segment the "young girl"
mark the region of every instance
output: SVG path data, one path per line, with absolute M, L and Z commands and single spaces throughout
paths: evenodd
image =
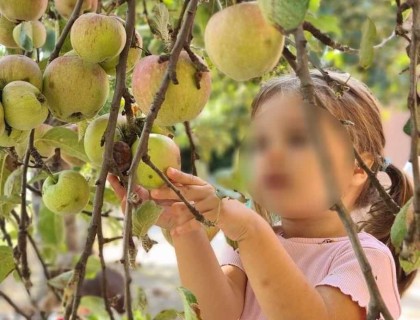
M 365 319 L 369 300 L 368 288 L 346 232 L 336 212 L 328 209 L 332 204 L 327 201 L 327 190 L 324 186 L 323 172 L 306 126 L 299 79 L 293 75 L 272 79 L 263 85 L 252 105 L 252 143 L 250 163 L 253 176 L 250 188 L 253 198 L 253 209 L 233 199 L 219 199 L 213 186 L 197 177 L 169 168 L 166 174 L 206 218 L 216 223 L 226 236 L 239 244 L 236 250 L 226 245 L 220 262 L 218 261 L 202 225 L 194 219 L 188 209 L 168 187 L 151 191 L 152 198 L 164 205 L 165 209 L 157 224 L 171 230 L 182 284 L 196 295 L 203 320 L 323 319 L 357 320 Z M 326 83 L 318 72 L 311 73 L 317 95 L 330 114 L 321 116 L 321 126 L 332 163 L 331 170 L 334 174 L 342 202 L 350 213 L 371 206 L 360 225 L 362 230 L 358 235 L 383 298 L 394 320 L 401 314 L 400 297 L 414 279 L 414 273 L 407 275 L 403 272 L 390 242 L 390 229 L 395 217 L 380 197 L 364 171 L 357 164 L 351 151 L 353 145 L 374 172 L 385 171 L 391 180 L 390 195 L 401 207 L 412 195 L 412 188 L 406 177 L 394 166 L 384 161 L 384 137 L 378 103 L 365 85 L 343 74 L 329 72 L 330 76 L 349 87 L 340 94 Z M 110 176 L 109 180 L 121 199 L 126 195 L 115 176 Z M 270 218 L 274 213 L 280 216 L 282 226 L 274 226 Z M 354 124 L 344 128 L 338 120 L 348 120 Z M 145 199 L 148 193 L 139 187 L 135 190 Z

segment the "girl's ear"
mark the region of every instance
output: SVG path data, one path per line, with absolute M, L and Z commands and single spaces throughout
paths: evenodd
M 367 181 L 368 177 L 367 173 L 364 171 L 362 167 L 360 167 L 357 160 L 355 160 L 354 171 L 353 169 L 352 185 L 356 187 L 361 186 Z M 371 169 L 374 162 L 374 157 L 368 152 L 364 152 L 360 155 L 365 164 Z

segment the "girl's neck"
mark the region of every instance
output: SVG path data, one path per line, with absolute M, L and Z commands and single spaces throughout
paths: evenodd
M 283 231 L 283 237 L 286 238 L 296 237 L 309 238 L 323 238 L 342 237 L 347 235 L 346 231 L 343 225 L 336 212 L 328 211 L 327 213 L 316 218 L 298 219 L 281 218 L 281 227 Z

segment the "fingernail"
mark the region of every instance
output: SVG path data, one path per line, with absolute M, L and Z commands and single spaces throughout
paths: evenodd
M 177 171 L 175 168 L 169 167 L 167 171 L 167 173 L 172 175 L 176 173 Z
M 159 191 L 157 190 L 152 190 L 151 193 L 152 196 L 154 197 L 158 195 L 159 193 Z

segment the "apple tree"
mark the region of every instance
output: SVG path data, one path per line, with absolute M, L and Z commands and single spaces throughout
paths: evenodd
M 356 34 L 344 34 L 340 19 L 349 19 L 342 7 L 355 11 L 342 3 L 323 3 L 319 0 L 274 1 L 170 0 L 0 0 L 0 148 L 0 229 L 3 239 L 0 243 L 0 282 L 12 275 L 22 282 L 31 305 L 30 313 L 22 309 L 1 289 L 0 294 L 21 316 L 46 318 L 51 310 L 34 297 L 28 246 L 32 247 L 42 267 L 49 293 L 61 305 L 64 318 L 151 319 L 139 297 L 134 298 L 130 285 L 138 247 L 133 239 L 138 238 L 147 252 L 156 242 L 148 236 L 148 229 L 156 222 L 163 209 L 154 201 L 139 199 L 134 191 L 139 184 L 145 191 L 167 185 L 179 194 L 197 220 L 204 223 L 210 240 L 219 230 L 187 201 L 166 176 L 167 167 L 178 168 L 209 179 L 220 189 L 221 196 L 236 197 L 242 201 L 247 198 L 245 173 L 238 150 L 249 126 L 249 105 L 261 82 L 276 75 L 295 71 L 301 81 L 305 101 L 315 106 L 316 100 L 310 89 L 309 68 L 316 68 L 328 75 L 323 69 L 326 65 L 346 68 L 370 81 L 381 77 L 383 59 L 374 60 L 385 46 L 396 39 L 411 43 L 406 50 L 399 42 L 390 49 L 400 62 L 398 66 L 388 64 L 386 70 L 393 74 L 404 67 L 411 77 L 404 82 L 374 82 L 390 89 L 390 93 L 380 98 L 389 99 L 400 83 L 410 87 L 408 106 L 413 116 L 405 129 L 413 138 L 412 161 L 417 169 L 418 136 L 416 70 L 419 45 L 420 1 L 395 1 L 381 17 L 352 13 L 363 26 Z M 418 192 L 411 205 L 401 208 L 390 203 L 397 217 L 393 238 L 408 271 L 420 266 L 420 205 Z M 338 203 L 335 208 L 347 229 L 371 290 L 370 318 L 381 314 L 390 319 L 389 313 L 381 299 L 366 258 L 355 238 L 355 232 L 343 206 Z M 184 310 L 164 310 L 153 319 L 200 319 L 199 305 L 191 292 L 182 287 L 178 289 L 184 301 Z M 114 241 L 123 241 L 122 261 L 125 277 L 113 280 L 104 260 L 103 247 Z M 389 30 L 393 34 L 377 45 L 379 31 L 374 23 L 390 20 L 396 21 Z M 107 182 L 109 174 L 128 194 L 121 202 Z M 101 289 L 94 295 L 86 293 L 86 285 L 91 279 Z M 415 185 L 419 189 L 420 173 L 414 169 Z M 80 230 L 75 227 L 79 220 L 86 227 Z M 171 242 L 170 233 L 163 228 L 166 239 Z M 69 251 L 72 261 L 62 262 Z M 91 253 L 94 247 L 99 251 L 97 256 Z M 390 201 L 385 192 L 384 201 Z

